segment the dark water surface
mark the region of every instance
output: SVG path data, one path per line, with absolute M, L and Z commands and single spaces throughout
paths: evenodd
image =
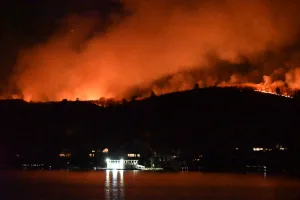
M 65 171 L 16 171 L 12 172 L 0 172 L 0 200 L 75 200 L 128 199 L 139 200 L 150 199 L 154 200 L 165 199 L 169 199 L 173 200 L 180 199 L 196 199 L 219 200 L 226 199 L 253 200 L 272 199 L 277 200 L 281 199 L 288 200 L 300 200 L 300 181 L 297 179 L 290 179 L 282 177 L 270 177 L 262 175 L 228 174 L 187 172 L 175 173 L 158 173 L 152 172 L 130 171 L 71 172 Z

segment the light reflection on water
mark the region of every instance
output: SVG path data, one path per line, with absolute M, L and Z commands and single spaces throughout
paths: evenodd
M 115 199 L 124 200 L 125 195 L 124 194 L 124 182 L 123 175 L 124 171 L 122 170 L 106 170 L 105 189 L 105 199 L 108 200 Z
M 0 172 L 0 200 L 52 200 L 56 199 L 71 200 L 115 200 L 120 199 L 137 200 L 144 199 L 165 200 L 169 199 L 173 200 L 192 199 L 219 200 L 230 200 L 234 199 L 249 200 L 264 200 L 268 199 L 281 200 L 295 200 L 300 199 L 300 183 L 299 179 L 280 176 L 275 176 L 264 174 L 253 174 L 249 173 L 245 174 L 207 173 L 190 172 L 168 173 L 147 172 L 135 171 L 109 170 L 111 171 L 91 171 L 87 172 L 65 171 L 28 171 Z

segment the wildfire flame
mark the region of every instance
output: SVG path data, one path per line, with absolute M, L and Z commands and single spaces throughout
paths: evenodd
M 279 94 L 273 91 L 259 90 L 253 90 L 258 92 L 265 93 L 275 95 L 284 97 L 288 98 L 292 98 L 294 97 L 286 93 L 284 94 Z
M 105 103 L 99 98 L 112 99 L 117 102 L 124 98 L 129 99 L 137 93 L 140 98 L 145 98 L 152 90 L 157 96 L 171 92 L 189 90 L 197 83 L 200 87 L 245 85 L 251 87 L 256 91 L 291 98 L 290 91 L 300 89 L 300 58 L 300 54 L 296 47 L 300 31 L 299 14 L 300 2 L 295 0 L 287 1 L 269 1 L 253 0 L 249 1 L 231 0 L 190 1 L 176 0 L 153 0 L 149 1 L 123 0 L 125 10 L 131 11 L 131 16 L 124 17 L 114 15 L 110 18 L 111 26 L 104 31 L 103 21 L 96 15 L 72 15 L 63 20 L 58 32 L 49 37 L 48 41 L 34 46 L 21 52 L 10 80 L 14 87 L 4 98 L 21 98 L 27 101 L 60 101 L 64 99 L 73 100 L 93 100 L 103 107 Z M 276 91 L 276 87 L 281 89 L 280 94 Z M 164 79 L 167 75 L 172 78 Z M 194 71 L 201 71 L 200 75 Z M 154 82 L 159 79 L 163 81 Z

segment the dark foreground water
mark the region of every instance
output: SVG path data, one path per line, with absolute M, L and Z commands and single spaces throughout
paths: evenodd
M 13 172 L 0 172 L 0 200 L 80 200 L 125 199 L 140 200 L 149 199 L 153 200 L 166 199 L 176 200 L 177 199 L 225 200 L 225 199 L 252 200 L 272 199 L 277 200 L 281 199 L 288 200 L 300 200 L 300 182 L 296 179 L 290 179 L 282 177 L 270 177 L 262 175 L 249 175 L 206 173 L 190 173 L 186 172 L 178 173 L 161 173 L 134 171 L 116 171 L 84 172 L 52 171 L 17 171 Z

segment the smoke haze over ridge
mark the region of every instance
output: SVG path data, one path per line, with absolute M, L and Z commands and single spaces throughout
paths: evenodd
M 98 99 L 102 97 L 108 97 L 121 98 L 130 96 L 135 87 L 153 90 L 158 94 L 189 89 L 197 82 L 202 87 L 211 85 L 244 84 L 266 87 L 287 87 L 293 89 L 300 89 L 300 54 L 299 36 L 300 26 L 299 15 L 300 1 L 260 0 L 243 1 L 235 0 L 206 0 L 202 1 L 162 0 L 141 1 L 137 0 L 127 0 L 123 2 L 126 10 L 130 11 L 130 15 L 126 17 L 121 17 L 115 14 L 111 16 L 112 24 L 103 32 L 103 22 L 97 13 L 92 12 L 84 15 L 70 15 L 61 21 L 61 25 L 55 33 L 44 43 L 38 44 L 21 52 L 9 82 L 18 88 L 25 100 L 42 101 L 69 99 Z

